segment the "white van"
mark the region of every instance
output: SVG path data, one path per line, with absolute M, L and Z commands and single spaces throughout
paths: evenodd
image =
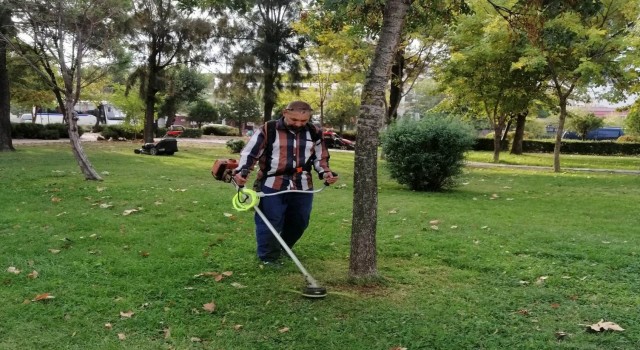
M 58 113 L 37 113 L 36 116 L 35 123 L 44 125 L 49 124 L 60 123 L 64 123 L 63 116 L 62 114 Z
M 33 122 L 33 118 L 32 114 L 28 113 L 24 114 L 22 114 L 19 118 L 19 123 L 31 123 Z

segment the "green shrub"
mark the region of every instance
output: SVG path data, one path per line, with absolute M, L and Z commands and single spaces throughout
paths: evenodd
M 202 131 L 204 135 L 229 136 L 240 136 L 237 128 L 232 127 L 224 125 L 207 125 L 202 128 Z
M 46 129 L 42 130 L 39 138 L 46 140 L 56 140 L 60 139 L 59 131 L 57 129 L 53 128 L 54 129 Z
M 346 130 L 341 133 L 342 138 L 353 141 L 356 141 L 356 130 Z
M 180 136 L 180 137 L 187 138 L 201 138 L 203 134 L 203 132 L 201 129 L 193 128 L 185 128 L 185 129 Z
M 100 134 L 106 139 L 111 139 L 118 140 L 119 138 L 132 139 L 136 139 L 136 133 L 122 125 L 110 125 L 104 126 Z
M 494 151 L 494 141 L 493 139 L 483 138 L 477 138 L 472 148 L 475 151 Z M 507 140 L 501 140 L 501 151 L 505 151 L 508 150 L 509 145 L 509 141 Z
M 621 143 L 640 143 L 640 135 L 621 135 L 616 141 L 616 142 Z
M 27 139 L 36 139 L 40 138 L 44 130 L 44 126 L 40 124 L 28 123 L 16 123 L 12 125 L 12 138 L 18 139 L 22 138 Z
M 69 134 L 68 125 L 63 123 L 52 123 L 54 124 L 49 124 L 45 125 L 45 130 L 55 130 L 58 132 L 59 138 L 69 138 Z M 81 136 L 85 133 L 85 131 L 84 127 L 80 126 L 78 126 L 78 135 Z
M 237 140 L 231 139 L 226 142 L 226 146 L 231 152 L 232 153 L 240 153 L 244 147 L 246 143 L 242 140 Z
M 455 184 L 454 178 L 461 173 L 463 167 L 464 153 L 473 147 L 475 140 L 471 128 L 454 120 L 441 117 L 431 117 L 416 121 L 407 121 L 392 126 L 383 136 L 382 145 L 390 172 L 390 176 L 400 183 L 408 185 L 410 189 L 420 191 L 437 191 L 451 187 Z
M 640 154 L 640 143 L 600 141 L 588 141 L 568 140 L 562 142 L 561 149 L 562 154 L 604 155 L 636 155 Z M 554 153 L 555 141 L 528 140 L 523 140 L 523 152 L 530 153 Z

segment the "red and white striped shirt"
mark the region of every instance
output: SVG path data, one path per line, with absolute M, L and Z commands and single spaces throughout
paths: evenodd
M 259 168 L 256 180 L 263 182 L 265 186 L 275 190 L 285 190 L 289 189 L 302 190 L 313 190 L 311 168 L 315 169 L 319 174 L 329 171 L 329 154 L 322 137 L 322 130 L 309 123 L 303 128 L 296 132 L 286 127 L 283 116 L 275 122 L 275 136 L 270 148 L 267 143 L 268 136 L 267 123 L 258 129 L 252 136 L 242 151 L 238 167 L 238 171 L 245 169 L 251 170 L 257 161 Z

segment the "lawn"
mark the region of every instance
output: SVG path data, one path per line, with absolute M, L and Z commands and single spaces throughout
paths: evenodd
M 378 267 L 382 280 L 378 285 L 351 285 L 347 280 L 351 226 L 353 152 L 332 152 L 332 165 L 341 176 L 339 184 L 316 195 L 311 226 L 294 250 L 304 265 L 330 292 L 324 300 L 311 300 L 300 297 L 303 278 L 290 260 L 281 270 L 261 269 L 255 256 L 252 213 L 232 211 L 231 200 L 235 190 L 228 184 L 214 181 L 209 172 L 214 159 L 232 157 L 222 145 L 179 144 L 180 152 L 169 158 L 133 154 L 133 143 L 84 143 L 91 162 L 104 177 L 102 183 L 83 180 L 67 144 L 19 146 L 17 152 L 0 154 L 0 274 L 0 349 L 436 349 L 635 349 L 640 348 L 638 204 L 640 200 L 639 176 L 575 172 L 559 173 L 502 169 L 467 169 L 454 190 L 441 193 L 413 193 L 389 179 L 382 160 L 379 175 Z M 619 324 L 625 331 L 588 333 L 585 327 L 602 319 Z M 598 157 L 596 163 L 616 164 L 607 157 Z

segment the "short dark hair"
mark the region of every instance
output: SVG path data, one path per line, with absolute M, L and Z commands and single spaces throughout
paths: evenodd
M 299 101 L 293 101 L 288 104 L 286 108 L 288 110 L 299 109 L 312 110 L 311 106 L 306 102 L 298 100 Z

